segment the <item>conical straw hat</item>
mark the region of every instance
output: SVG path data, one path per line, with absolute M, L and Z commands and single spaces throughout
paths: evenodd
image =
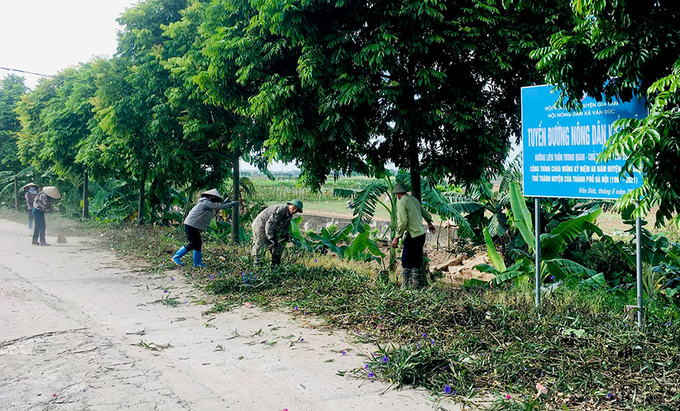
M 43 188 L 43 191 L 50 197 L 54 199 L 58 199 L 61 198 L 61 194 L 56 186 L 48 186 Z
M 25 189 L 29 187 L 37 187 L 36 183 L 30 182 L 25 185 L 21 187 L 21 189 Z
M 224 201 L 224 200 L 222 196 L 216 189 L 212 189 L 201 193 L 201 196 L 213 196 L 219 198 L 220 201 Z

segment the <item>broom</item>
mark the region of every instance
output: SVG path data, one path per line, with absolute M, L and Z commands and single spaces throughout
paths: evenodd
M 59 232 L 57 240 L 57 243 L 63 244 L 67 243 L 67 241 L 65 235 L 64 235 L 62 226 L 61 221 L 60 214 L 58 211 L 57 216 L 58 214 Z

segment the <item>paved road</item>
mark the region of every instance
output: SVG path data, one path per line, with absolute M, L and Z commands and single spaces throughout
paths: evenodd
M 102 249 L 95 238 L 68 238 L 68 244 L 56 244 L 56 234 L 47 232 L 51 247 L 30 246 L 30 231 L 21 224 L 0 220 L 0 410 L 227 410 L 259 411 L 410 410 L 460 410 L 459 406 L 446 402 L 435 402 L 421 390 L 393 390 L 382 382 L 338 375 L 338 371 L 362 368 L 363 356 L 371 347 L 355 343 L 347 334 L 311 327 L 309 318 L 291 313 L 271 312 L 245 307 L 214 316 L 202 315 L 208 307 L 200 304 L 204 293 L 186 283 L 178 270 L 152 275 Z M 178 305 L 166 304 L 174 299 Z

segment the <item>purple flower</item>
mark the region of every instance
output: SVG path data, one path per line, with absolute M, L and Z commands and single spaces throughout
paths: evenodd
M 369 365 L 367 362 L 364 367 L 365 369 L 369 369 Z
M 317 262 L 319 261 L 316 259 L 314 259 L 315 264 Z
M 344 350 L 342 350 L 341 353 L 341 355 L 345 356 L 346 355 L 346 351 Z
M 433 339 L 430 340 L 431 344 L 431 345 L 435 345 L 435 340 Z
M 427 334 L 425 333 L 423 333 L 421 334 L 422 338 L 427 338 Z
M 444 387 L 444 391 L 446 394 L 450 394 L 451 392 L 452 391 L 450 386 L 449 385 L 445 385 Z
M 299 306 L 296 305 L 294 308 L 294 310 L 299 310 Z
M 370 378 L 373 378 L 374 376 L 374 374 L 371 370 L 368 374 L 369 379 Z
M 419 342 L 417 345 L 417 348 L 421 348 L 421 344 Z
M 608 399 L 613 399 L 615 397 L 614 394 L 610 393 L 608 393 L 607 396 Z
M 554 275 L 550 277 L 550 280 L 555 280 L 555 276 Z
M 664 324 L 668 327 L 672 325 L 673 324 L 669 321 Z
M 170 276 L 172 277 L 170 277 L 172 282 L 173 281 L 175 280 L 174 277 Z
M 164 293 L 167 293 L 169 291 L 165 290 L 164 289 Z
M 387 363 L 389 360 L 390 359 L 386 356 L 383 356 L 382 361 L 383 363 Z

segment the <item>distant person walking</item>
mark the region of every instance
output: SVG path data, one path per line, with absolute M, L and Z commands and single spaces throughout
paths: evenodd
M 239 206 L 239 201 L 226 202 L 216 189 L 212 189 L 200 194 L 199 200 L 186 217 L 183 224 L 188 243 L 180 248 L 171 259 L 176 265 L 181 266 L 185 265 L 181 261 L 182 256 L 193 250 L 193 267 L 205 267 L 202 261 L 202 246 L 201 231 L 206 231 L 208 226 L 218 210 Z
M 33 217 L 34 200 L 38 193 L 38 186 L 32 182 L 31 182 L 21 187 L 25 190 L 25 195 L 24 195 L 27 207 L 28 217 L 28 228 L 31 229 L 33 228 L 33 224 L 34 216 Z
M 303 205 L 301 201 L 297 199 L 293 199 L 285 205 L 277 205 L 269 206 L 259 213 L 251 225 L 253 233 L 253 247 L 251 253 L 253 257 L 255 265 L 259 265 L 264 255 L 268 249 L 271 254 L 271 262 L 274 267 L 280 264 L 283 251 L 283 243 L 289 239 L 289 229 L 291 220 L 294 214 L 303 212 Z
M 33 216 L 35 221 L 35 225 L 32 242 L 32 245 L 49 246 L 45 238 L 46 225 L 45 218 L 45 213 L 55 211 L 53 204 L 62 197 L 57 187 L 51 186 L 46 186 L 35 196 L 33 203 Z
M 397 208 L 398 221 L 396 234 L 392 241 L 392 247 L 397 247 L 400 237 L 405 234 L 403 241 L 402 266 L 402 285 L 405 287 L 410 287 L 418 289 L 425 286 L 426 282 L 422 268 L 423 262 L 423 249 L 426 235 L 426 231 L 422 222 L 423 218 L 428 222 L 428 231 L 433 234 L 437 231 L 432 223 L 432 218 L 429 212 L 423 208 L 419 200 L 412 196 L 407 194 L 407 188 L 401 183 L 396 183 L 392 191 L 398 197 Z

